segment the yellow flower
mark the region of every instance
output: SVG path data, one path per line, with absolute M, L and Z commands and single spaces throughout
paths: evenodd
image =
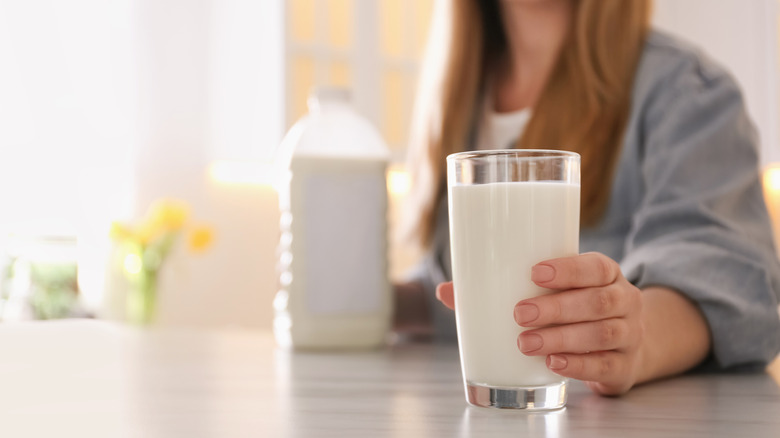
M 127 226 L 123 223 L 114 221 L 111 225 L 109 234 L 111 238 L 117 241 L 123 241 L 133 237 L 133 233 L 132 229 Z
M 186 202 L 174 199 L 161 199 L 154 202 L 149 208 L 145 216 L 131 237 L 143 245 L 150 244 L 167 233 L 181 230 L 186 222 L 189 215 L 189 208 Z
M 143 221 L 138 227 L 133 237 L 142 245 L 147 245 L 158 237 L 164 230 L 156 222 L 150 221 Z
M 214 239 L 214 233 L 212 228 L 207 226 L 202 226 L 200 227 L 196 227 L 191 233 L 189 237 L 189 247 L 192 252 L 198 253 L 203 252 L 210 247 Z
M 149 208 L 147 213 L 138 225 L 134 227 L 129 226 L 120 222 L 112 222 L 110 234 L 116 241 L 139 245 L 143 248 L 154 247 L 166 254 L 182 229 L 187 225 L 190 213 L 188 204 L 184 201 L 175 199 L 164 198 L 154 202 Z M 201 226 L 193 229 L 188 236 L 188 245 L 190 250 L 197 253 L 203 252 L 210 247 L 214 239 L 214 230 L 208 226 Z
M 168 230 L 179 230 L 183 227 L 189 216 L 189 208 L 187 204 L 181 201 L 177 201 L 168 204 L 166 209 L 164 210 L 163 223 Z
M 149 224 L 150 228 L 155 229 L 176 231 L 181 229 L 187 220 L 189 215 L 189 207 L 186 202 L 174 199 L 163 199 L 155 202 L 150 208 L 146 220 Z

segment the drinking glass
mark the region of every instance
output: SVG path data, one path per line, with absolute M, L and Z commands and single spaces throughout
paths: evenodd
M 568 151 L 515 149 L 456 153 L 447 157 L 451 252 L 459 349 L 467 402 L 476 406 L 533 410 L 565 407 L 567 380 L 547 369 L 544 356 L 533 357 L 524 355 L 519 349 L 517 339 L 523 329 L 513 320 L 514 305 L 524 299 L 553 292 L 535 285 L 530 279 L 533 265 L 548 259 L 577 255 L 579 246 L 580 178 L 580 155 Z

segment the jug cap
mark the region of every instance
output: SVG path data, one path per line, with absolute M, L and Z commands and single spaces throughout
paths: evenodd
M 338 103 L 349 104 L 351 100 L 351 93 L 349 89 L 344 87 L 324 86 L 320 86 L 312 89 L 307 99 L 307 105 L 310 111 L 317 111 L 323 104 Z

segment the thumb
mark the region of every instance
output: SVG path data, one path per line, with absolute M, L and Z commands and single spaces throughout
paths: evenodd
M 454 290 L 452 282 L 447 282 L 445 283 L 441 283 L 437 286 L 436 291 L 436 297 L 447 307 L 454 310 L 455 306 L 454 299 Z

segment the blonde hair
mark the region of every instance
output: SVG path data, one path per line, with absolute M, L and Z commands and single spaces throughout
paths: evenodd
M 600 218 L 609 200 L 613 170 L 630 110 L 633 80 L 649 26 L 651 0 L 572 0 L 574 10 L 572 26 L 545 87 L 533 110 L 533 115 L 516 147 L 572 150 L 582 155 L 582 223 L 586 226 L 595 224 Z M 422 248 L 430 244 L 436 224 L 436 217 L 446 191 L 445 159 L 448 154 L 467 150 L 479 100 L 488 73 L 507 48 L 497 0 L 438 0 L 419 86 L 410 140 L 409 161 L 413 182 L 407 205 L 407 230 Z

